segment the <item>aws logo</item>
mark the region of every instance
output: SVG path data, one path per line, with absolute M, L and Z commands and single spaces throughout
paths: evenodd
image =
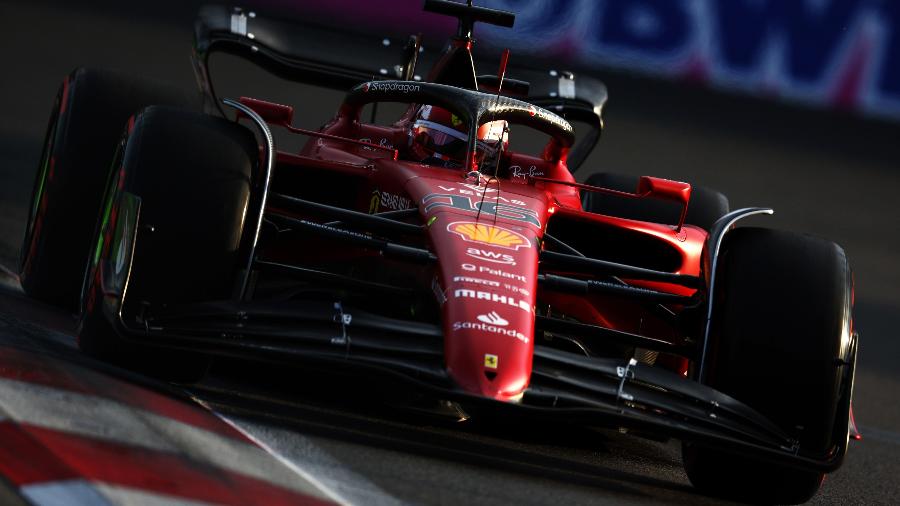
M 466 253 L 470 257 L 479 260 L 500 264 L 515 266 L 516 264 L 515 258 L 509 254 L 496 252 L 479 248 L 467 248 Z
M 465 241 L 497 246 L 508 249 L 517 250 L 522 247 L 531 247 L 530 241 L 523 235 L 508 229 L 502 227 L 471 222 L 455 222 L 448 225 L 447 230 L 457 234 Z

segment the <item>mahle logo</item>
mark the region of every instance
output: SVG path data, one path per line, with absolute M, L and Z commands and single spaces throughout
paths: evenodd
M 486 291 L 462 288 L 454 290 L 453 294 L 454 298 L 467 298 L 497 303 L 513 307 L 529 313 L 533 313 L 534 309 L 528 301 L 516 298 L 512 296 L 508 296 Z
M 491 225 L 487 225 L 470 222 L 455 222 L 448 225 L 448 231 L 458 234 L 465 241 L 485 244 L 502 247 L 503 248 L 517 250 L 521 247 L 531 247 L 530 241 L 523 235 L 508 229 Z

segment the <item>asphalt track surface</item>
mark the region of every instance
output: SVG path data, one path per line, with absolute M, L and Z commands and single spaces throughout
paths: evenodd
M 862 337 L 855 398 L 856 416 L 865 438 L 852 446 L 844 467 L 829 477 L 813 504 L 900 504 L 900 339 L 900 214 L 895 207 L 900 189 L 900 128 L 842 116 L 805 112 L 613 76 L 607 79 L 612 95 L 605 137 L 580 178 L 595 170 L 614 170 L 682 179 L 718 188 L 731 197 L 732 207 L 761 204 L 776 208 L 776 217 L 756 220 L 755 224 L 805 231 L 836 240 L 848 251 L 856 276 L 856 321 Z M 357 504 L 584 504 L 719 503 L 693 493 L 681 468 L 677 443 L 662 443 L 606 431 L 559 433 L 558 427 L 452 424 L 398 410 L 349 390 L 308 388 L 315 382 L 288 371 L 263 371 L 235 364 L 222 364 L 207 381 L 191 390 L 195 397 L 224 415 L 285 460 L 313 474 L 345 501 Z M 158 16 L 80 10 L 63 3 L 0 3 L 2 66 L 0 92 L 0 265 L 16 266 L 34 173 L 49 109 L 59 80 L 76 65 L 108 67 L 191 86 L 189 24 Z M 27 300 L 8 281 L 0 291 L 0 315 L 6 316 L 0 341 L 26 336 L 73 353 L 71 316 Z M 298 94 L 283 84 L 233 64 L 222 73 L 234 93 L 297 104 L 303 126 L 313 126 L 331 114 L 339 94 Z

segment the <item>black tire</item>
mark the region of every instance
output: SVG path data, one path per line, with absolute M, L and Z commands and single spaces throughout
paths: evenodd
M 123 195 L 130 194 L 140 198 L 140 217 L 123 312 L 126 324 L 136 325 L 137 308 L 148 308 L 149 312 L 174 304 L 229 299 L 232 294 L 242 236 L 242 225 L 250 194 L 250 176 L 258 161 L 258 143 L 249 130 L 235 123 L 199 113 L 153 106 L 138 115 L 120 153 L 121 167 L 110 179 L 107 195 L 109 210 L 120 209 Z M 108 228 L 119 213 L 110 211 L 109 216 L 103 216 L 94 236 L 102 253 L 85 282 L 85 306 L 79 330 L 79 346 L 88 354 L 163 379 L 188 382 L 200 379 L 208 368 L 209 358 L 196 353 L 160 348 L 120 337 L 110 322 L 114 316 L 94 302 L 102 298 L 97 267 L 111 261 Z
M 654 199 L 637 200 L 584 191 L 582 195 L 583 208 L 590 212 L 637 220 L 671 224 L 678 224 L 681 208 L 678 204 Z M 693 185 L 685 223 L 694 225 L 709 231 L 715 221 L 729 212 L 729 202 L 726 196 L 719 192 L 702 186 Z M 627 192 L 634 192 L 637 188 L 640 177 L 628 174 L 608 173 L 594 173 L 586 180 L 585 184 Z
M 165 85 L 143 81 L 106 71 L 81 68 L 71 73 L 60 87 L 46 133 L 44 148 L 32 195 L 32 204 L 20 257 L 19 271 L 23 289 L 29 296 L 73 311 L 77 309 L 88 258 L 88 249 L 100 208 L 113 154 L 127 119 L 148 105 L 158 104 L 189 107 L 195 103 L 188 94 Z
M 796 439 L 803 454 L 823 458 L 845 428 L 835 426 L 839 410 L 846 409 L 839 400 L 843 385 L 848 351 L 841 338 L 851 335 L 851 285 L 850 270 L 844 251 L 834 243 L 808 236 L 758 228 L 739 228 L 726 237 L 717 273 L 709 353 L 708 384 L 759 411 Z M 683 458 L 688 477 L 696 487 L 711 494 L 761 502 L 803 503 L 815 494 L 824 478 L 822 473 L 774 466 L 698 444 L 684 443 Z

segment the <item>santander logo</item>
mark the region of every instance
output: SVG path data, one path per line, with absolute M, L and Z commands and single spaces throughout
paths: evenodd
M 498 314 L 495 310 L 486 314 L 478 315 L 477 318 L 480 322 L 462 321 L 453 322 L 452 329 L 456 331 L 466 330 L 471 331 L 480 331 L 492 334 L 497 334 L 512 337 L 525 344 L 530 343 L 530 338 L 521 332 L 514 328 L 508 328 L 509 322 Z
M 482 322 L 491 325 L 502 326 L 506 326 L 510 323 L 505 319 L 503 318 L 495 311 L 490 312 L 490 313 L 477 316 L 477 319 Z

